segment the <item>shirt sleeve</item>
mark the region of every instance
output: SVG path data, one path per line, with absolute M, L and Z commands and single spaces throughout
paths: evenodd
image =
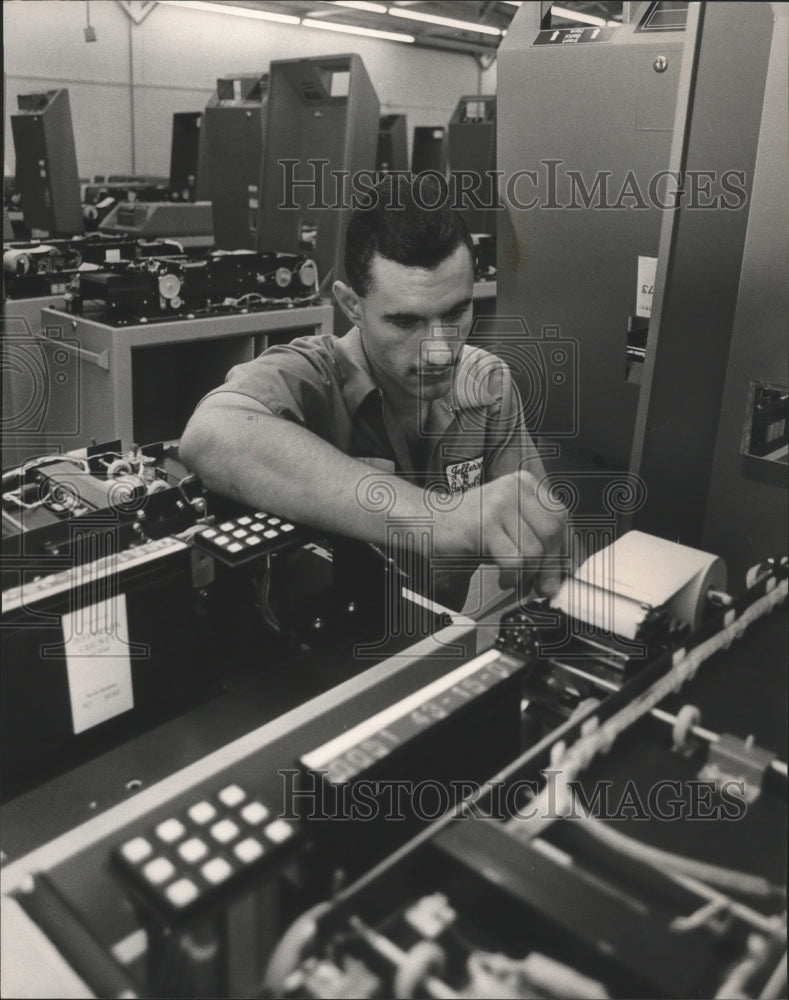
M 546 475 L 540 456 L 526 427 L 520 393 L 508 367 L 503 362 L 497 367 L 496 378 L 501 384 L 495 388 L 499 403 L 493 407 L 487 430 L 486 453 L 486 482 L 507 474 L 524 469 L 539 479 Z
M 230 370 L 223 385 L 212 391 L 208 396 L 224 393 L 235 393 L 252 399 L 274 415 L 300 424 L 316 431 L 330 422 L 336 378 L 332 356 L 318 338 L 299 338 L 286 345 L 279 345 L 269 348 L 253 361 L 238 365 Z

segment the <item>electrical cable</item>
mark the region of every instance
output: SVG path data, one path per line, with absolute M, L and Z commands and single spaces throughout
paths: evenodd
M 585 831 L 596 840 L 608 847 L 614 852 L 651 867 L 663 870 L 673 870 L 700 880 L 723 890 L 760 898 L 785 897 L 785 891 L 783 887 L 771 882 L 764 877 L 698 860 L 643 843 L 613 828 L 601 820 L 582 811 L 579 819 Z
M 66 454 L 55 454 L 53 455 L 47 455 L 28 460 L 20 466 L 3 472 L 2 477 L 3 482 L 10 478 L 22 476 L 32 469 L 37 468 L 44 464 L 56 462 L 66 462 L 77 465 L 86 473 L 90 472 L 89 460 Z
M 313 943 L 317 934 L 317 920 L 330 909 L 330 903 L 324 901 L 313 906 L 298 917 L 285 932 L 271 954 L 263 978 L 263 988 L 271 996 L 281 996 L 286 979 L 296 968 L 301 961 L 307 948 Z

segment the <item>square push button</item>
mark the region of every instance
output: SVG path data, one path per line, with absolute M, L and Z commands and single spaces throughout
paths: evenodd
M 143 869 L 143 873 L 146 879 L 153 885 L 160 885 L 165 882 L 175 874 L 175 869 L 172 863 L 166 857 L 158 857 L 147 863 Z
M 124 844 L 121 851 L 126 860 L 132 864 L 136 864 L 143 860 L 151 854 L 153 849 L 150 843 L 144 837 L 137 837 Z
M 260 802 L 255 800 L 247 804 L 241 811 L 241 815 L 244 820 L 251 825 L 257 825 L 262 823 L 269 817 L 269 810 Z
M 179 854 L 187 863 L 195 863 L 203 858 L 208 852 L 208 847 L 201 839 L 194 837 L 181 844 L 178 849 Z
M 175 818 L 171 818 L 164 821 L 157 826 L 155 831 L 158 838 L 166 843 L 173 843 L 179 839 L 185 832 L 185 828 L 181 822 Z
M 201 869 L 204 879 L 214 885 L 218 884 L 224 881 L 231 875 L 233 870 L 230 864 L 223 857 L 215 857 L 203 865 Z
M 266 827 L 264 832 L 269 839 L 276 843 L 281 843 L 288 839 L 293 833 L 291 826 L 283 819 L 276 819 Z
M 218 793 L 218 797 L 223 804 L 230 808 L 237 806 L 246 798 L 246 793 L 238 784 L 233 784 L 225 787 Z
M 211 835 L 217 842 L 223 844 L 227 843 L 236 837 L 239 832 L 239 828 L 231 819 L 222 819 L 211 827 Z
M 216 816 L 216 809 L 212 804 L 206 801 L 202 801 L 197 803 L 188 810 L 189 817 L 198 825 L 204 825 Z
M 235 854 L 239 860 L 245 863 L 251 863 L 264 854 L 264 848 L 256 838 L 249 837 L 237 844 L 234 849 Z
M 165 893 L 172 904 L 178 907 L 182 907 L 186 906 L 194 900 L 199 894 L 199 890 L 193 881 L 187 878 L 181 878 L 166 888 Z

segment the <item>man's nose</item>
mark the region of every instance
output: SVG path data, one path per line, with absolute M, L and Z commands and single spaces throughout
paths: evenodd
M 431 328 L 430 337 L 424 346 L 425 350 L 425 360 L 428 366 L 437 367 L 443 367 L 453 364 L 456 358 L 460 344 L 457 328 L 437 325 Z

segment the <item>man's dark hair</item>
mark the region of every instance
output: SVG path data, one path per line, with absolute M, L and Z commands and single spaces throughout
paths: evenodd
M 373 207 L 354 210 L 346 231 L 344 263 L 349 283 L 358 296 L 367 296 L 371 287 L 371 262 L 376 253 L 399 264 L 428 269 L 434 269 L 445 260 L 461 245 L 467 246 L 473 257 L 473 242 L 463 218 L 447 204 L 447 187 L 441 185 L 438 179 L 428 174 L 414 177 L 394 174 L 388 176 L 375 187 Z

